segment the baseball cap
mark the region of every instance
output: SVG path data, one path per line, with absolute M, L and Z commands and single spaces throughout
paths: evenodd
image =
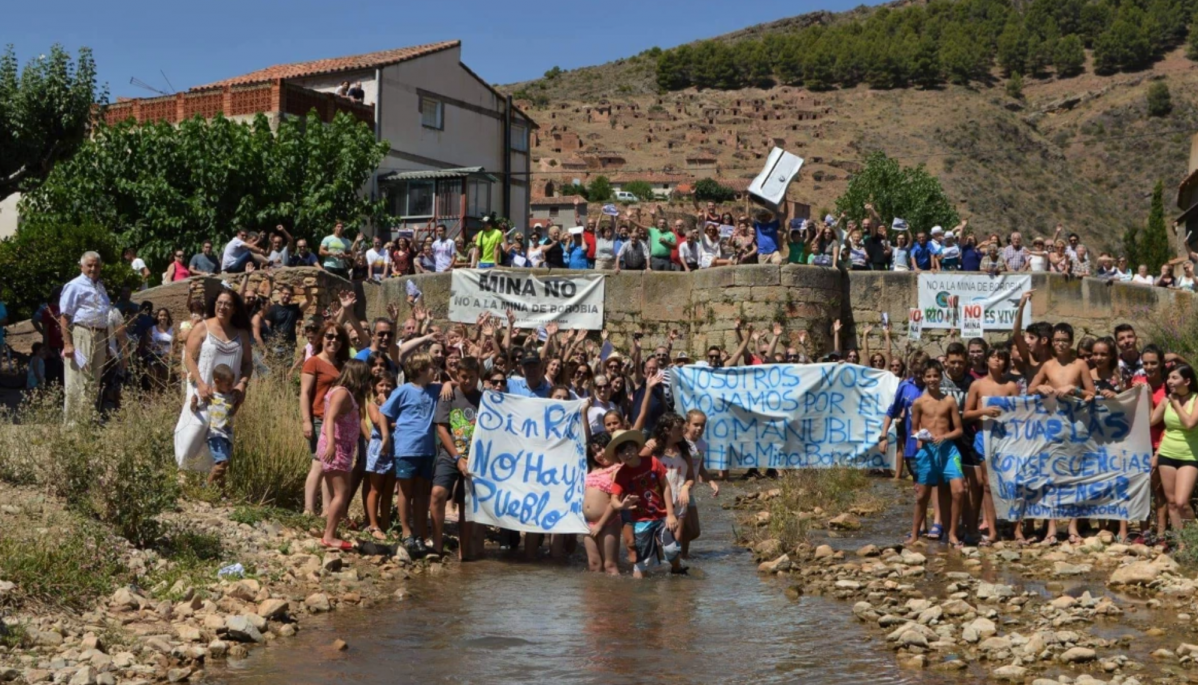
M 936 235 L 944 233 L 944 229 L 941 226 L 937 225 L 931 229 L 931 234 Z
M 685 360 L 689 361 L 690 359 L 689 355 L 685 351 L 681 351 L 676 354 L 675 359 L 677 361 Z
M 532 364 L 541 364 L 541 358 L 538 352 L 534 351 L 530 351 L 523 356 L 520 363 L 526 366 Z

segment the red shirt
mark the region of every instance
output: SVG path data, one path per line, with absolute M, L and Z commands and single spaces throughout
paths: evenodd
M 1165 428 L 1163 420 L 1161 423 L 1150 426 L 1150 433 L 1152 445 L 1154 451 L 1159 448 Z M 1151 395 L 1152 409 L 1154 409 L 1166 398 L 1167 392 L 1166 384 L 1162 383 L 1159 387 L 1154 390 L 1150 387 Z M 1144 376 L 1134 376 L 1132 382 L 1132 386 L 1141 385 L 1150 385 Z
M 594 232 L 590 231 L 584 229 L 583 236 L 584 242 L 586 246 L 586 254 L 588 260 L 595 260 L 596 244 L 596 238 Z
M 311 416 L 315 419 L 323 419 L 325 407 L 325 396 L 341 373 L 336 367 L 318 356 L 312 356 L 307 359 L 302 366 L 302 374 L 312 375 L 315 379 L 314 386 L 314 394 L 311 407 Z
M 46 344 L 49 349 L 54 350 L 63 350 L 63 340 L 58 318 L 60 311 L 57 303 L 50 303 L 43 309 L 41 314 L 42 322 L 45 332 Z
M 173 282 L 183 280 L 185 280 L 190 277 L 190 273 L 189 269 L 179 262 L 176 261 L 171 263 L 172 271 L 172 275 L 170 280 Z
M 612 487 L 612 494 L 617 496 L 636 495 L 641 499 L 631 514 L 633 521 L 652 521 L 667 518 L 667 512 L 664 496 L 664 488 L 666 483 L 667 471 L 656 457 L 642 457 L 636 468 L 625 464 L 616 473 Z
M 679 255 L 679 248 L 686 240 L 686 235 L 682 232 L 674 231 L 671 229 L 675 236 L 675 242 L 671 249 L 670 259 L 673 264 L 681 267 L 681 261 Z

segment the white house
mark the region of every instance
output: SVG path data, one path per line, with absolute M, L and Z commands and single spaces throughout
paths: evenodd
M 314 107 L 326 121 L 337 111 L 346 111 L 373 124 L 377 139 L 389 141 L 391 147 L 367 190 L 376 197 L 385 197 L 399 222 L 392 230 L 420 228 L 434 221 L 445 224 L 451 234 L 477 226 L 480 217 L 491 212 L 520 220 L 529 216 L 529 133 L 537 124 L 461 61 L 461 42 L 456 40 L 355 55 L 273 66 L 201 86 L 173 96 L 119 101 L 105 114 L 109 121 L 134 115 L 139 121 L 161 119 L 178 121 L 194 115 L 241 117 L 261 112 L 276 116 L 304 116 Z M 338 93 L 343 84 L 363 90 L 360 102 Z

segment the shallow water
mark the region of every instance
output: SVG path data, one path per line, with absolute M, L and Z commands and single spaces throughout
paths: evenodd
M 832 599 L 804 596 L 798 603 L 785 598 L 785 580 L 757 576 L 750 554 L 733 545 L 732 516 L 704 493 L 700 495 L 705 533 L 692 547 L 691 577 L 656 575 L 638 582 L 627 576 L 612 578 L 587 572 L 581 555 L 566 566 L 546 562 L 528 564 L 496 558 L 465 565 L 452 564 L 441 577 L 419 576 L 408 583 L 411 599 L 369 609 L 342 611 L 323 619 L 307 620 L 299 636 L 253 652 L 250 658 L 209 674 L 215 681 L 245 685 L 312 683 L 560 683 L 862 683 L 969 682 L 974 679 L 900 670 L 892 652 L 853 619 L 848 605 Z M 350 644 L 348 652 L 334 652 L 329 645 L 339 637 Z

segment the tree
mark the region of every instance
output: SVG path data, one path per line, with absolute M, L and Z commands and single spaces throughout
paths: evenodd
M 912 38 L 914 44 L 910 52 L 911 56 L 910 79 L 916 85 L 922 88 L 931 88 L 940 84 L 943 80 L 936 42 L 929 35 L 918 39 Z
M 1027 68 L 1027 60 L 1029 49 L 1029 40 L 1023 17 L 1017 13 L 1012 13 L 997 41 L 997 60 L 999 65 L 1007 75 L 1026 72 Z
M 1147 265 L 1151 274 L 1156 275 L 1162 266 L 1172 258 L 1165 222 L 1163 200 L 1163 184 L 1159 179 L 1154 188 L 1151 202 L 1150 211 L 1142 239 L 1140 243 L 1138 256 L 1139 262 Z
M 610 200 L 614 195 L 614 191 L 609 180 L 606 176 L 600 175 L 593 179 L 587 191 L 586 196 L 590 202 L 605 202 Z
M 121 247 L 134 246 L 150 264 L 165 267 L 174 249 L 197 251 L 205 240 L 224 242 L 235 230 L 268 231 L 283 223 L 293 235 L 314 241 L 323 236 L 338 219 L 352 225 L 363 220 L 384 220 L 384 203 L 364 197 L 361 191 L 389 149 L 389 143 L 376 141 L 372 127 L 342 112 L 326 125 L 312 112 L 306 119 L 284 118 L 273 134 L 266 116 L 259 114 L 251 124 L 239 124 L 219 116 L 210 120 L 194 118 L 175 126 L 163 122 L 139 125 L 131 120 L 113 126 L 101 125 L 72 158 L 57 165 L 39 188 L 23 197 L 21 211 L 24 222 L 18 232 L 34 227 L 50 230 L 58 226 L 97 225 L 111 229 Z
M 19 190 L 35 188 L 50 172 L 56 163 L 71 156 L 88 136 L 94 103 L 104 105 L 107 100 L 106 89 L 97 91 L 95 66 L 90 49 L 80 48 L 76 62 L 72 63 L 70 55 L 59 45 L 54 45 L 49 53 L 28 62 L 18 75 L 16 54 L 10 45 L 0 58 L 0 200 Z
M 713 179 L 709 178 L 705 178 L 695 182 L 694 193 L 695 200 L 704 202 L 709 201 L 720 203 L 733 201 L 736 196 L 736 192 L 728 187 L 723 186 Z
M 928 173 L 924 166 L 902 167 L 898 161 L 879 151 L 870 155 L 863 170 L 852 177 L 846 190 L 836 201 L 837 212 L 844 212 L 850 219 L 859 220 L 866 216 L 864 205 L 871 202 L 884 221 L 889 222 L 898 217 L 905 219 L 914 231 L 927 231 L 934 225 L 953 226 L 958 222 L 958 215 L 937 178 Z
M 558 192 L 559 195 L 565 197 L 576 195 L 583 197 L 585 199 L 589 199 L 588 190 L 586 186 L 582 184 L 565 184 L 559 187 Z
M 555 79 L 561 75 L 562 71 L 560 67 L 555 65 L 544 73 L 544 78 L 547 80 L 551 80 Z
M 951 82 L 961 85 L 967 85 L 970 81 L 986 79 L 990 64 L 990 58 L 984 41 L 978 39 L 974 32 L 962 25 L 952 24 L 945 30 L 940 49 L 940 60 L 944 70 Z
M 1129 224 L 1126 228 L 1122 237 L 1123 249 L 1123 254 L 1127 258 L 1129 269 L 1136 270 L 1141 262 L 1140 256 L 1139 235 L 1139 230 L 1137 226 L 1133 224 Z
M 643 201 L 650 201 L 656 199 L 656 195 L 650 183 L 643 181 L 633 181 L 622 185 L 622 190 L 633 194 L 639 199 Z
M 1085 54 L 1081 39 L 1075 33 L 1064 37 L 1057 44 L 1053 54 L 1053 65 L 1059 77 L 1066 78 L 1078 75 L 1082 72 L 1085 59 Z
M 1149 115 L 1153 117 L 1162 117 L 1168 115 L 1171 111 L 1172 107 L 1170 91 L 1167 84 L 1163 81 L 1157 81 L 1150 86 L 1147 92 L 1147 102 Z
M 1022 99 L 1023 95 L 1022 91 L 1023 85 L 1023 80 L 1021 74 L 1018 72 L 1014 72 L 1008 80 L 1006 87 L 1006 92 L 1009 97 L 1016 99 Z
M 0 281 L 0 300 L 7 303 L 11 322 L 30 318 L 40 304 L 46 302 L 51 290 L 56 286 L 64 284 L 79 274 L 79 260 L 83 253 L 89 251 L 98 252 L 104 265 L 103 278 L 110 292 L 114 297 L 122 286 L 134 287 L 141 281 L 121 258 L 121 247 L 111 231 L 96 225 L 61 225 L 29 226 L 23 224 L 15 236 L 0 242 L 0 272 L 5 275 Z
M 674 49 L 663 51 L 657 59 L 657 84 L 662 90 L 669 91 L 684 89 L 690 85 L 690 63 L 689 59 L 690 51 L 689 46 L 684 45 Z

